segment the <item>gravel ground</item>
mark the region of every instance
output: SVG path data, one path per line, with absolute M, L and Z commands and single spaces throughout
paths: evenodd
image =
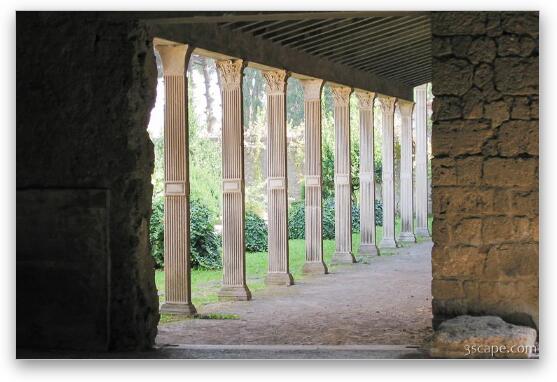
M 157 345 L 162 346 L 170 344 L 245 345 L 367 345 L 372 344 L 395 345 L 421 345 L 431 333 L 431 241 L 399 249 L 396 255 L 375 257 L 368 262 L 333 267 L 330 274 L 307 277 L 296 281 L 296 285 L 289 287 L 274 287 L 255 293 L 252 301 L 219 303 L 202 306 L 199 310 L 200 314 L 218 313 L 239 315 L 239 319 L 189 319 L 159 325 Z

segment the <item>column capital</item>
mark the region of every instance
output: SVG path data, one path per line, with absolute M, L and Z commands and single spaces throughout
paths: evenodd
M 359 106 L 360 110 L 372 110 L 374 105 L 374 101 L 376 96 L 376 93 L 372 92 L 356 91 L 355 93 L 357 98 L 359 102 Z
M 155 48 L 159 54 L 162 63 L 163 73 L 166 76 L 184 76 L 186 72 L 187 64 L 192 51 L 189 45 L 181 44 L 172 45 L 168 44 L 156 44 Z
M 241 85 L 242 76 L 244 67 L 244 60 L 239 59 L 234 60 L 228 59 L 226 60 L 220 60 L 216 61 L 216 66 L 220 81 L 221 89 L 224 90 L 233 90 L 239 88 Z
M 351 92 L 352 94 L 352 88 L 343 86 L 333 86 L 331 87 L 333 98 L 333 102 L 335 107 L 349 106 L 350 96 Z
M 413 109 L 414 105 L 414 102 L 401 99 L 397 99 L 397 103 L 402 117 L 410 117 L 412 114 Z
M 396 99 L 395 97 L 386 96 L 382 95 L 379 95 L 378 98 L 379 99 L 381 108 L 383 113 L 391 114 L 394 113 L 394 110 Z
M 304 101 L 320 100 L 321 96 L 321 92 L 323 85 L 323 80 L 317 79 L 313 79 L 309 80 L 300 80 L 304 91 Z
M 267 71 L 262 72 L 264 78 L 266 82 L 266 90 L 268 95 L 272 95 L 276 94 L 283 95 L 286 90 L 286 85 L 288 74 L 285 70 L 271 70 Z

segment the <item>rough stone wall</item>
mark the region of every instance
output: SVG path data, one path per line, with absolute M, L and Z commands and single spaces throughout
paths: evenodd
M 110 194 L 109 230 L 110 252 L 110 349 L 147 349 L 153 344 L 158 320 L 158 305 L 152 260 L 149 254 L 148 231 L 152 189 L 150 178 L 153 168 L 153 147 L 146 130 L 150 111 L 154 105 L 157 73 L 151 42 L 144 29 L 135 22 L 110 19 L 99 13 L 53 13 L 17 12 L 17 190 L 70 189 L 107 189 Z M 69 295 L 68 301 L 79 299 L 71 285 L 61 285 L 60 293 Z M 36 242 L 36 251 L 41 252 L 41 242 Z M 17 304 L 26 304 L 18 298 Z M 17 280 L 21 283 L 34 280 Z
M 494 314 L 514 323 L 538 327 L 538 113 L 538 12 L 437 12 L 432 14 L 433 89 L 434 105 L 432 145 L 433 201 L 433 278 L 432 282 L 434 325 L 446 318 L 462 314 Z

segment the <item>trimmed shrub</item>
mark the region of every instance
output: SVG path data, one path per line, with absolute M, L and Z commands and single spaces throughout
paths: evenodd
M 191 262 L 191 267 L 199 267 L 207 269 L 217 269 L 222 267 L 220 251 L 220 236 L 215 232 L 213 223 L 214 218 L 207 206 L 197 200 L 190 200 L 190 240 Z M 150 224 L 150 235 L 151 253 L 155 262 L 155 267 L 161 270 L 164 266 L 164 197 L 161 195 L 153 200 L 152 213 Z
M 245 232 L 246 252 L 266 252 L 268 248 L 268 228 L 266 222 L 259 216 L 253 212 L 246 212 L 245 219 Z

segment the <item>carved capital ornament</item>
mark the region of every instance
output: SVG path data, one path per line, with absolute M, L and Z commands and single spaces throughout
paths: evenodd
M 238 89 L 241 85 L 244 64 L 243 60 L 237 59 L 239 60 L 220 60 L 216 62 L 216 66 L 218 72 L 222 90 L 233 90 Z
M 286 86 L 287 74 L 285 70 L 275 70 L 271 71 L 263 71 L 262 74 L 266 81 L 266 90 L 268 95 L 280 95 L 284 94 L 286 90 Z
M 331 88 L 333 97 L 333 102 L 335 107 L 341 106 L 348 106 L 352 89 L 348 87 L 340 86 L 334 86 Z
M 355 93 L 358 100 L 360 110 L 372 110 L 374 105 L 375 95 L 375 93 L 371 92 L 365 92 L 359 91 Z

